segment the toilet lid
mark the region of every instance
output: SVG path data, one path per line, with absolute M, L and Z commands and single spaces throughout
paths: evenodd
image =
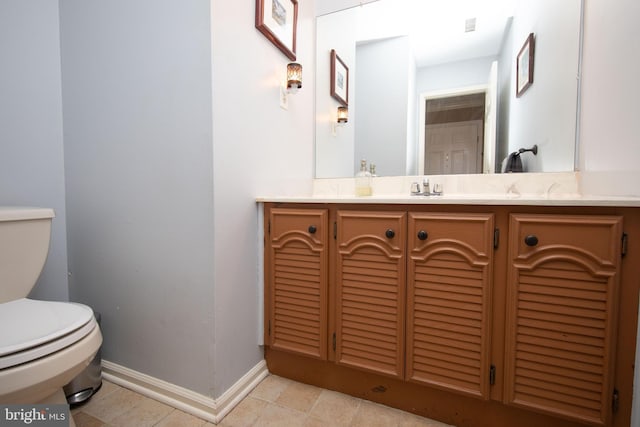
M 96 325 L 92 309 L 85 305 L 74 303 L 32 300 L 27 298 L 20 299 L 0 304 L 0 332 L 0 369 L 30 361 L 47 355 L 73 344 L 88 334 Z

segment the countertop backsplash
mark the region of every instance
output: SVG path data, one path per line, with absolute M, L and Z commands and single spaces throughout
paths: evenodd
M 441 185 L 444 196 L 459 197 L 488 197 L 495 196 L 500 199 L 505 197 L 532 196 L 539 197 L 560 196 L 568 198 L 578 197 L 578 176 L 574 173 L 511 173 L 505 174 L 447 175 L 413 176 L 391 177 L 376 177 L 372 179 L 373 196 L 410 197 L 411 184 L 416 181 L 422 189 L 424 179 L 428 181 L 432 190 L 437 183 Z M 314 179 L 314 196 L 323 197 L 335 196 L 340 197 L 355 195 L 353 179 L 346 178 L 342 179 Z
M 560 173 L 526 173 L 425 176 L 379 177 L 372 178 L 372 196 L 357 197 L 355 191 L 355 179 L 351 178 L 314 179 L 311 194 L 294 195 L 280 194 L 258 197 L 257 202 L 341 203 L 420 204 L 465 204 L 498 205 L 597 206 L 617 206 L 640 207 L 640 191 L 634 190 L 633 183 L 639 183 L 638 174 L 631 176 L 624 175 L 626 185 L 620 185 L 620 176 L 603 173 L 558 172 Z M 411 195 L 412 183 L 418 183 L 423 192 L 425 179 L 429 181 L 429 188 L 433 191 L 437 184 L 442 190 L 442 195 Z

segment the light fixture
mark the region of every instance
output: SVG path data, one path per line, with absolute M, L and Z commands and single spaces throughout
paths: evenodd
M 297 63 L 289 63 L 287 66 L 287 91 L 290 93 L 296 93 L 298 89 L 302 87 L 302 68 L 301 64 Z
M 343 124 L 348 122 L 348 107 L 344 106 L 340 106 L 337 110 L 337 121 L 339 124 Z

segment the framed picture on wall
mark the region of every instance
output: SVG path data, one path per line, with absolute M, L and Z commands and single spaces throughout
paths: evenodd
M 534 73 L 534 53 L 535 41 L 534 34 L 530 33 L 524 44 L 518 54 L 516 62 L 516 96 L 519 97 L 532 85 Z
M 298 0 L 256 0 L 256 11 L 255 24 L 256 28 L 292 61 L 296 60 L 296 42 L 297 28 L 298 6 Z
M 340 58 L 333 48 L 331 51 L 331 65 L 330 76 L 331 82 L 330 95 L 339 101 L 344 106 L 348 106 L 349 69 L 346 65 Z

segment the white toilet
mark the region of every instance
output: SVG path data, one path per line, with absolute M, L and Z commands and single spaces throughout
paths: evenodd
M 26 298 L 38 279 L 48 254 L 53 210 L 37 208 L 12 208 L 0 207 L 0 404 L 67 403 L 62 388 L 84 369 L 92 361 L 102 342 L 102 336 L 91 308 L 79 303 L 40 301 Z

